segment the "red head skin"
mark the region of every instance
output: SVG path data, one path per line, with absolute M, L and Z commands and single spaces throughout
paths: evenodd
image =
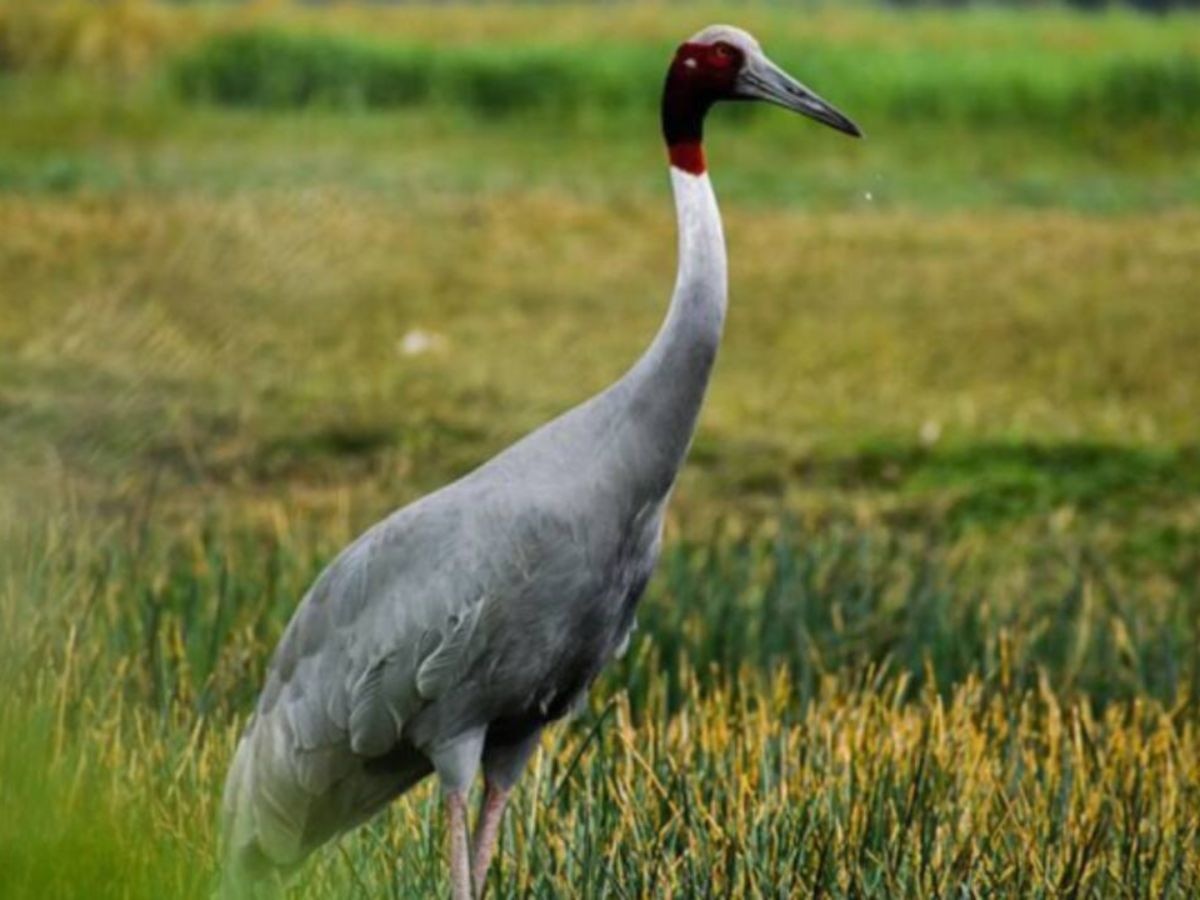
M 672 166 L 695 175 L 703 174 L 707 169 L 702 145 L 704 116 L 716 101 L 724 99 L 734 99 L 736 79 L 744 63 L 744 55 L 740 49 L 723 41 L 710 44 L 685 43 L 679 47 L 668 71 L 664 88 L 661 114 L 663 133 Z

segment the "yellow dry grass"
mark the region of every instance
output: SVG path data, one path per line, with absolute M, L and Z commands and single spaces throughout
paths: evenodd
M 672 275 L 673 226 L 666 194 L 593 201 L 549 190 L 381 199 L 333 189 L 294 194 L 0 198 L 0 229 L 10 237 L 0 254 L 11 298 L 0 332 L 32 376 L 8 388 L 7 398 L 31 424 L 3 464 L 19 472 L 57 452 L 104 481 L 130 458 L 211 487 L 244 491 L 282 465 L 303 480 L 306 462 L 279 449 L 297 431 L 396 436 L 383 459 L 374 458 L 370 480 L 416 493 L 449 477 L 620 374 L 656 330 Z M 803 513 L 813 486 L 785 476 L 811 460 L 878 440 L 907 445 L 1038 441 L 1184 445 L 1193 437 L 1198 369 L 1186 364 L 1200 321 L 1189 287 L 1200 279 L 1193 238 L 1200 222 L 1191 211 L 1098 218 L 1063 212 L 930 216 L 907 213 L 822 215 L 741 208 L 725 204 L 733 271 L 728 332 L 684 496 L 723 499 L 721 512 L 748 499 Z M 427 354 L 406 356 L 401 340 L 415 330 L 440 336 Z

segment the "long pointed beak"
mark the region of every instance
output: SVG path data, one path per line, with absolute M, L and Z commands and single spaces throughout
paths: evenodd
M 854 137 L 862 137 L 862 131 L 847 117 L 817 94 L 789 75 L 764 55 L 750 56 L 738 78 L 737 89 L 739 97 L 768 101 L 799 113 Z

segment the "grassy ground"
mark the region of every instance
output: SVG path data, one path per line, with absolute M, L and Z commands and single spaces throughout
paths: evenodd
M 0 672 L 0 867 L 2 896 L 202 896 L 211 884 L 215 806 L 228 755 L 274 642 L 304 587 L 342 543 L 386 511 L 455 476 L 624 371 L 657 327 L 673 275 L 674 231 L 652 108 L 660 64 L 672 42 L 711 19 L 749 24 L 777 58 L 862 122 L 871 137 L 858 145 L 778 112 L 721 112 L 710 127 L 710 154 L 731 248 L 732 303 L 721 359 L 631 655 L 605 677 L 587 714 L 554 732 L 518 795 L 494 885 L 520 896 L 589 895 L 1188 896 L 1200 891 L 1200 655 L 1199 306 L 1200 169 L 1194 20 L 984 12 L 909 16 L 827 6 L 800 16 L 777 7 L 494 7 L 299 11 L 272 5 L 174 10 L 124 2 L 101 7 L 7 4 L 0 14 Z M 319 856 L 290 890 L 297 896 L 418 895 L 445 888 L 436 797 L 425 787 L 379 822 Z M 430 87 L 410 102 L 374 102 L 356 88 L 417 58 L 433 59 Z M 220 42 L 248 32 L 267 42 L 270 66 L 235 71 L 242 95 L 209 90 L 228 73 Z M 283 53 L 322 89 L 300 98 L 257 93 Z M 523 90 L 529 106 L 496 107 L 495 85 Z

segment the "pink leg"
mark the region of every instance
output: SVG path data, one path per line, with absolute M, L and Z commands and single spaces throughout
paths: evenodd
M 447 810 L 450 846 L 450 869 L 453 900 L 473 900 L 470 877 L 466 806 L 466 791 L 450 791 L 445 794 L 445 801 Z
M 486 791 L 480 818 L 476 827 L 473 844 L 472 863 L 472 879 L 480 899 L 484 895 L 487 874 L 496 846 L 501 821 L 508 797 L 509 789 L 501 787 L 489 780 L 486 786 Z

